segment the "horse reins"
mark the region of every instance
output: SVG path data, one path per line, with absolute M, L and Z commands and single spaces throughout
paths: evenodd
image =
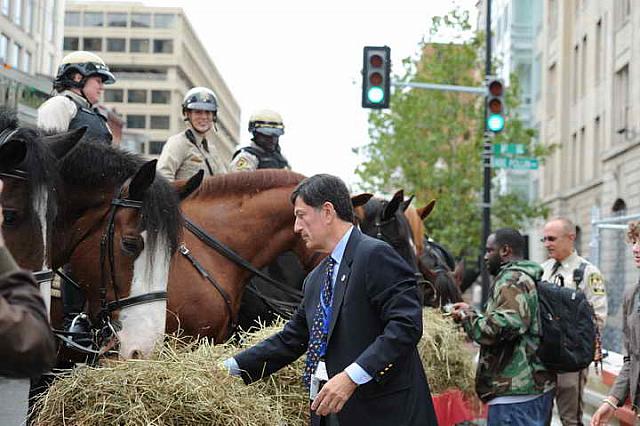
M 183 216 L 186 228 L 199 239 L 225 257 L 242 268 L 263 279 L 278 288 L 301 300 L 303 295 L 301 291 L 288 287 L 284 284 L 278 281 L 256 268 L 249 262 L 233 250 L 212 236 L 188 218 Z M 228 335 L 231 335 L 237 328 L 237 319 L 233 316 L 231 302 L 229 295 L 183 243 L 178 250 L 184 257 L 188 259 L 197 271 L 208 281 L 212 284 L 221 295 L 225 303 L 225 308 L 230 319 Z M 299 304 L 298 302 L 289 302 L 277 300 L 264 295 L 257 289 L 246 287 L 261 299 L 271 309 L 277 314 L 286 317 L 292 313 Z

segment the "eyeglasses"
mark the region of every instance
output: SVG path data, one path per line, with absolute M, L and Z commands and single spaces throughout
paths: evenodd
M 552 242 L 556 241 L 558 238 L 559 237 L 549 236 L 545 236 L 540 239 L 540 241 L 544 243 L 545 242 L 547 241 Z

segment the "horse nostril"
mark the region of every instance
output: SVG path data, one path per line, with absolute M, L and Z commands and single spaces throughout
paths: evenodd
M 131 359 L 141 359 L 143 358 L 143 354 L 142 351 L 136 350 L 134 350 L 131 354 Z

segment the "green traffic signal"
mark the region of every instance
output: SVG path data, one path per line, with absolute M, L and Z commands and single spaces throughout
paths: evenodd
M 381 87 L 376 86 L 369 88 L 369 89 L 367 93 L 367 98 L 369 102 L 376 104 L 378 104 L 384 101 L 384 91 Z
M 491 131 L 495 133 L 499 132 L 503 130 L 505 125 L 505 121 L 504 117 L 500 114 L 490 114 L 488 118 L 487 119 L 487 128 Z

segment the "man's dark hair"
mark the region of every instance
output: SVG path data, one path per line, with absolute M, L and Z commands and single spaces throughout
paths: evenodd
M 525 248 L 526 243 L 524 237 L 520 233 L 520 232 L 512 228 L 501 228 L 494 232 L 495 243 L 498 248 L 502 247 L 506 245 L 510 246 L 514 257 L 522 258 L 524 256 Z
M 293 204 L 299 196 L 303 200 L 305 204 L 317 209 L 321 207 L 326 202 L 331 202 L 337 215 L 341 220 L 352 223 L 354 215 L 351 201 L 350 194 L 344 182 L 338 177 L 327 174 L 318 174 L 305 179 L 297 185 L 292 194 L 290 199 Z

